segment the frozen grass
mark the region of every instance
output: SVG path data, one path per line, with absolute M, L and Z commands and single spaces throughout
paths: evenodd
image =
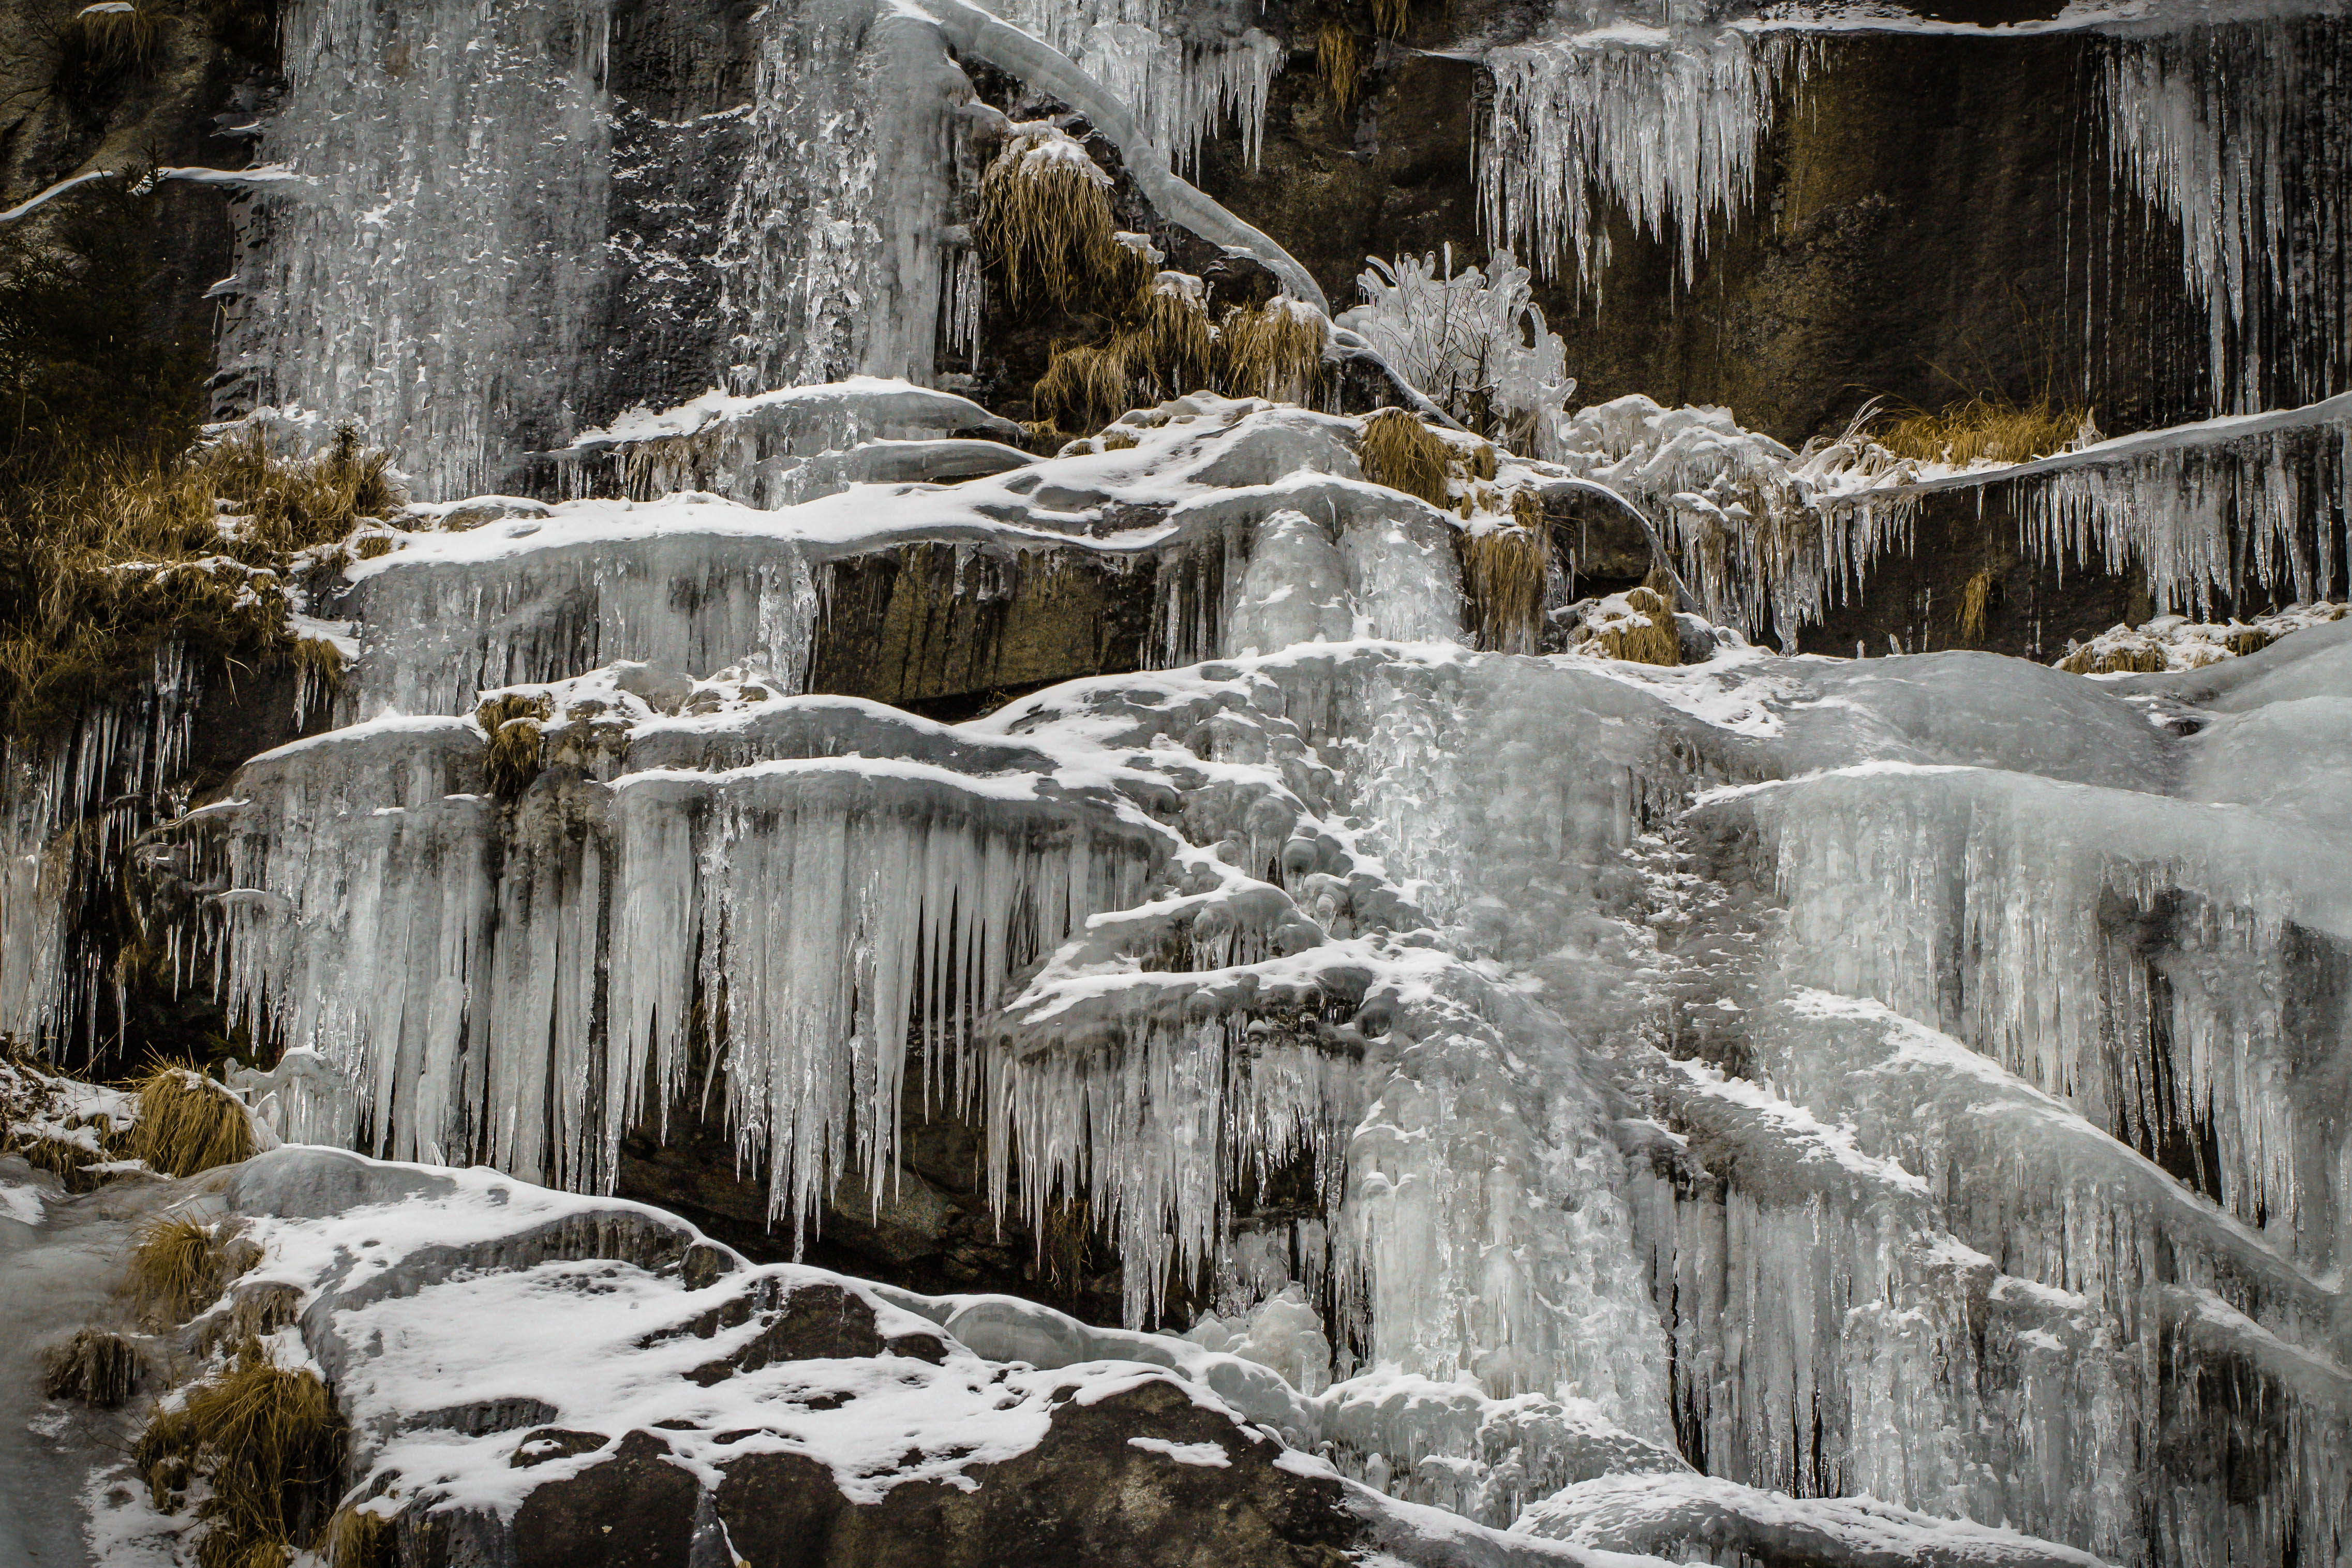
M 1391 408 L 1380 411 L 1363 422 L 1358 453 L 1368 478 L 1445 508 L 1450 504 L 1448 483 L 1451 449 L 1419 419 L 1404 410 Z
M 284 1563 L 297 1546 L 310 1543 L 338 1488 L 347 1432 L 325 1384 L 310 1371 L 289 1371 L 273 1364 L 260 1341 L 247 1338 L 220 1373 L 188 1390 L 179 1405 L 162 1408 L 137 1441 L 133 1455 L 159 1511 L 182 1506 L 195 1482 L 203 1483 L 195 1511 L 208 1524 L 196 1544 L 198 1568 L 243 1568 Z
M 2045 394 L 2024 405 L 1979 395 L 1932 413 L 1916 410 L 1885 420 L 1874 433 L 1875 441 L 1897 457 L 1964 467 L 1975 462 L 2018 463 L 2063 452 L 2080 440 L 2098 438 L 2087 407 L 2056 404 Z
M 272 454 L 256 438 L 231 438 L 180 456 L 67 453 L 36 477 L 19 476 L 0 489 L 0 719 L 19 739 L 51 737 L 147 674 L 159 649 L 172 639 L 251 668 L 288 657 L 308 658 L 313 674 L 324 655 L 299 653 L 285 629 L 284 577 L 297 553 L 341 539 L 363 517 L 382 516 L 401 504 L 383 455 L 364 450 L 349 431 L 316 458 L 298 461 Z
M 1316 47 L 1318 74 L 1323 97 L 1343 115 L 1352 107 L 1359 92 L 1359 57 L 1353 35 L 1338 22 L 1325 22 L 1318 33 Z
M 1129 380 L 1121 343 L 1116 340 L 1107 347 L 1075 345 L 1057 347 L 1032 393 L 1033 406 L 1040 420 L 1056 430 L 1081 433 L 1094 430 L 1117 418 L 1129 407 Z
M 135 1082 L 141 1111 L 128 1144 L 130 1152 L 162 1174 L 181 1177 L 247 1158 L 256 1151 L 251 1121 L 244 1105 L 222 1087 L 197 1072 L 157 1062 Z
M 394 1521 L 386 1516 L 355 1507 L 347 1507 L 338 1511 L 320 1539 L 317 1550 L 328 1568 L 392 1568 L 395 1562 L 396 1538 Z
M 57 34 L 55 87 L 61 96 L 72 99 L 122 77 L 142 77 L 152 71 L 162 59 L 165 21 L 157 11 L 116 0 L 115 4 L 89 5 L 77 12 Z
M 1479 650 L 1532 653 L 1537 650 L 1549 559 L 1548 532 L 1541 527 L 1539 507 L 1538 527 L 1515 526 L 1458 536 L 1468 622 Z
M 1680 640 L 1669 601 L 1657 589 L 1646 584 L 1601 601 L 1585 622 L 1591 632 L 1584 644 L 1618 660 L 1664 666 L 1680 664 Z
M 1958 616 L 1959 638 L 1965 643 L 1973 644 L 1982 640 L 1994 577 L 1990 570 L 1982 570 L 1972 576 L 1964 587 Z
M 1239 308 L 1227 313 L 1221 326 L 1218 342 L 1221 377 L 1229 394 L 1304 403 L 1311 402 L 1323 380 L 1323 354 L 1329 325 L 1320 313 L 1279 296 L 1260 308 Z
M 84 1328 L 65 1343 L 53 1348 L 45 1358 L 44 1383 L 46 1396 L 54 1400 L 72 1400 L 100 1408 L 118 1408 L 135 1390 L 140 1362 L 136 1349 L 121 1334 L 93 1328 Z
M 184 1322 L 218 1293 L 226 1282 L 226 1267 L 213 1227 L 190 1218 L 162 1217 L 149 1223 L 141 1232 L 130 1258 L 126 1288 L 141 1313 L 153 1322 L 168 1324 Z
M 484 763 L 486 779 L 493 794 L 506 800 L 517 799 L 535 779 L 542 767 L 543 723 L 552 715 L 549 698 L 509 694 L 490 698 L 477 708 L 476 720 L 487 736 Z
M 1373 0 L 1371 8 L 1375 31 L 1380 37 L 1393 39 L 1402 38 L 1409 26 L 1412 15 L 1412 0 Z
M 1108 179 L 1068 136 L 1051 131 L 1018 136 L 992 161 L 982 176 L 972 235 L 978 248 L 1000 273 L 1009 303 L 1017 310 L 1041 302 L 1065 306 L 1084 302 L 1105 277 L 1132 267 L 1120 256 L 1109 204 Z

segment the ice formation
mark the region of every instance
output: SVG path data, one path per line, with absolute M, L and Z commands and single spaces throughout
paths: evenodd
M 2206 312 L 2210 409 L 2220 414 L 2316 401 L 2352 382 L 2352 294 L 2345 285 L 2347 190 L 2352 187 L 2352 109 L 2338 66 L 2352 35 L 2341 12 L 2318 6 L 2307 15 L 2263 15 L 2124 35 L 2107 42 L 2101 62 L 2110 162 L 2123 181 L 2173 222 L 2180 236 L 2180 267 L 2186 287 Z
M 1459 549 L 1570 469 L 1515 461 L 1459 487 L 1469 519 L 1359 478 L 1353 420 L 1203 394 L 1128 416 L 1109 440 L 959 484 L 873 483 L 763 510 L 698 492 L 544 506 L 426 507 L 348 576 L 362 650 L 344 727 L 266 755 L 149 852 L 149 871 L 193 896 L 180 944 L 284 1058 L 249 1088 L 285 1134 L 604 1190 L 623 1134 L 706 1113 L 729 1127 L 783 1236 L 809 1233 L 835 1193 L 882 1190 L 905 1123 L 950 1107 L 982 1124 L 993 1201 L 1031 1224 L 1081 1197 L 1120 1262 L 1131 1331 L 1199 1303 L 1188 1341 L 1082 1327 L 1025 1304 L 910 1303 L 981 1353 L 1048 1367 L 1109 1356 L 1174 1367 L 1390 1495 L 1546 1536 L 1663 1552 L 1741 1532 L 1863 1552 L 1926 1532 L 1965 1560 L 2182 1563 L 2336 1539 L 2348 1500 L 2338 1281 L 2352 1168 L 2328 1077 L 2341 1051 L 2352 907 L 2339 884 L 2352 805 L 2324 760 L 2352 687 L 2348 623 L 2315 624 L 2226 665 L 2099 684 L 2022 662 L 1961 654 L 1853 663 L 1768 657 L 1723 630 L 1707 661 L 1677 668 L 1467 652 Z M 796 686 L 832 562 L 914 539 L 1066 570 L 1153 572 L 1161 603 L 1129 674 L 1076 680 L 953 727 Z M 1733 428 L 1648 407 L 1592 413 L 1583 471 L 1642 493 L 1789 480 Z M 476 699 L 499 688 L 536 705 L 541 772 L 493 794 Z M 689 442 L 735 402 L 621 427 L 614 439 Z M 2217 1443 L 2265 1457 L 2228 1486 L 2194 1455 Z
M 1607 229 L 1595 203 L 1612 202 L 1643 233 L 1677 246 L 1684 284 L 1692 282 L 1712 225 L 1738 218 L 1753 189 L 1759 151 L 1770 129 L 1783 81 L 1804 75 L 1812 45 L 1802 34 L 1620 22 L 1569 36 L 1494 49 L 1486 57 L 1494 80 L 1493 108 L 1479 151 L 1477 172 L 1487 232 L 1497 243 L 1528 257 L 1538 275 L 1554 277 L 1571 259 L 1579 284 L 1595 290 L 1612 253 Z

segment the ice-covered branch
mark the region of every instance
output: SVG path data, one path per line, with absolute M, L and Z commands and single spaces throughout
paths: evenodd
M 959 52 L 1013 74 L 1034 88 L 1067 102 L 1119 149 L 1127 170 L 1160 215 L 1206 240 L 1251 256 L 1277 275 L 1288 293 L 1328 314 L 1328 300 L 1310 273 L 1284 248 L 1173 172 L 1167 152 L 1153 143 L 1123 102 L 1073 61 L 1035 37 L 1004 22 L 966 0 L 902 0 L 908 12 L 936 26 Z

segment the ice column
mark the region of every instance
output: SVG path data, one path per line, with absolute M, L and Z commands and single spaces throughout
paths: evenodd
M 2179 227 L 2183 280 L 2206 310 L 2212 412 L 2219 413 L 2313 402 L 2352 388 L 2352 287 L 2347 284 L 2347 235 L 2352 216 L 2352 86 L 2340 64 L 2352 44 L 2352 25 L 2339 13 L 2209 24 L 2109 40 L 2102 64 L 2112 165 L 2119 177 Z
M 249 372 L 259 401 L 356 418 L 415 479 L 420 499 L 496 490 L 525 453 L 561 446 L 573 433 L 602 324 L 610 134 L 604 80 L 609 17 L 604 0 L 428 0 L 392 7 L 356 0 L 292 0 L 282 24 L 289 96 L 263 133 L 261 161 L 288 163 L 309 182 L 261 211 L 239 274 L 249 298 L 227 334 L 223 361 Z

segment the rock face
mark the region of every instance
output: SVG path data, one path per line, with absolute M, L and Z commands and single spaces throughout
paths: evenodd
M 41 76 L 0 153 L 10 204 L 148 142 L 170 153 L 158 332 L 219 310 L 214 398 L 257 440 L 380 444 L 411 487 L 336 540 L 276 555 L 320 676 L 179 667 L 86 716 L 74 748 L 0 752 L 0 1030 L 68 1055 L 165 1045 L 217 1057 L 278 1145 L 216 1182 L 242 1268 L 186 1347 L 315 1368 L 347 1427 L 336 1568 L 1008 1563 L 1515 1568 L 1633 1552 L 1822 1568 L 2182 1568 L 2346 1557 L 2352 923 L 2337 869 L 2352 852 L 2352 626 L 2323 601 L 2352 581 L 2351 129 L 2341 7 L 2179 20 L 1995 1 L 1862 17 L 1546 6 L 918 1 L 286 0 L 259 49 L 232 8 L 37 16 L 84 43 L 155 23 L 164 45 L 137 70 Z M 1989 457 L 1862 419 L 1874 398 L 1973 431 L 2039 400 L 2029 441 Z M 1400 273 L 1348 316 L 1363 261 L 1452 248 L 1482 286 Z M 69 191 L 2 221 L 37 250 Z M 127 1480 L 100 1512 L 157 1532 Z

